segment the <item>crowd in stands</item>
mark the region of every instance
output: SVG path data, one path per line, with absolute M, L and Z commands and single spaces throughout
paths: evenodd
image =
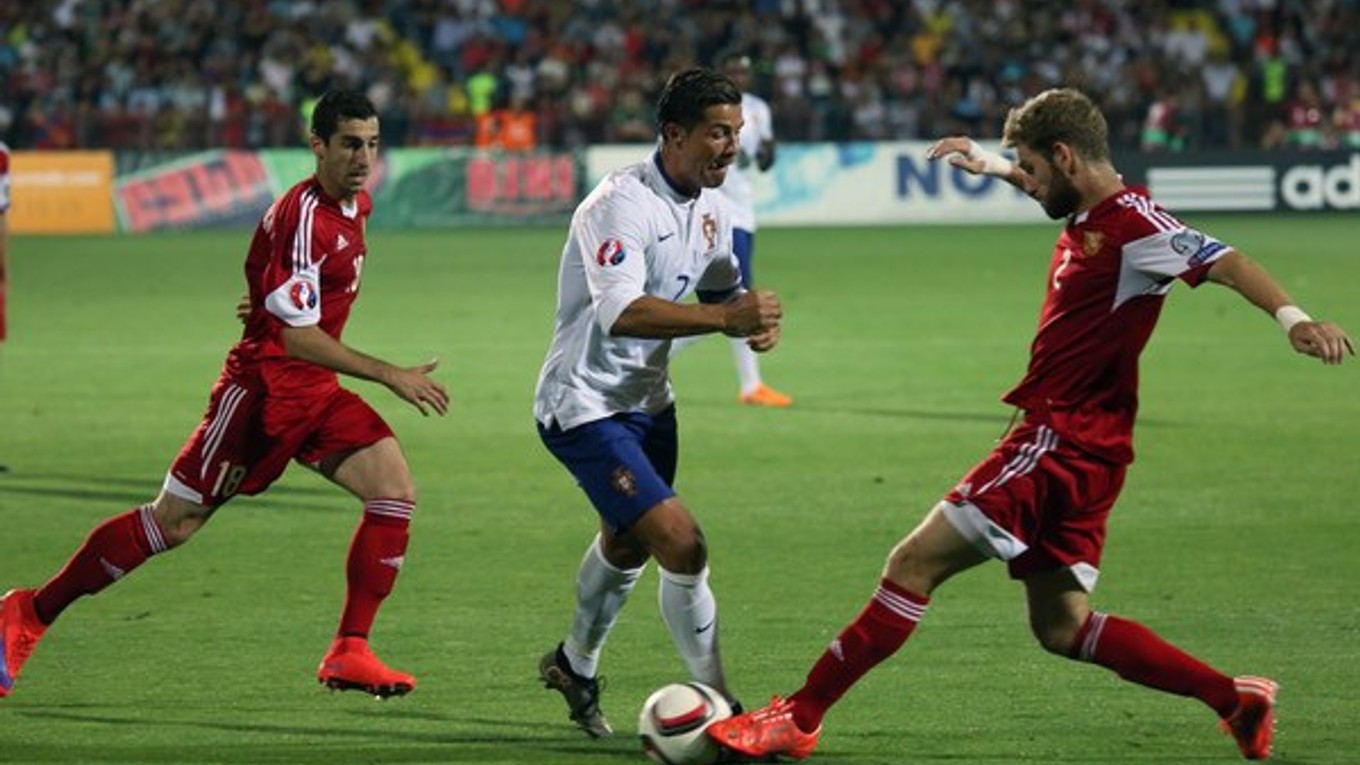
M 516 149 L 571 148 L 592 143 L 654 140 L 652 101 L 668 73 L 695 64 L 713 65 L 726 52 L 744 52 L 757 63 L 757 90 L 771 100 L 780 141 L 906 140 L 964 131 L 978 137 L 998 137 L 1008 108 L 1047 86 L 1072 85 L 1091 93 L 1108 113 L 1114 146 L 1168 151 L 1209 148 L 1360 146 L 1360 4 L 1355 0 L 1084 0 L 1055 4 L 1030 0 L 324 0 L 46 0 L 0 3 L 0 129 L 13 148 L 128 148 L 155 150 L 299 145 L 307 106 L 328 87 L 361 87 L 378 105 L 386 145 L 475 145 Z

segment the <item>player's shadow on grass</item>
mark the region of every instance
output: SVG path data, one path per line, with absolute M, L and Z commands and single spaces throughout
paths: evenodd
M 802 399 L 787 409 L 778 410 L 782 415 L 795 416 L 801 413 L 829 414 L 908 419 L 930 421 L 995 423 L 999 432 L 1005 430 L 1011 421 L 1009 411 L 971 412 L 883 407 L 854 406 L 829 402 L 822 403 Z M 1186 422 L 1160 419 L 1152 417 L 1140 416 L 1137 422 L 1140 428 L 1159 428 L 1184 426 Z M 732 409 L 733 405 L 730 400 L 694 398 L 683 403 L 689 406 Z M 744 407 L 753 410 L 758 407 Z
M 43 745 L 27 745 L 5 754 L 21 756 L 24 763 L 106 763 L 139 762 L 180 764 L 188 762 L 257 765 L 261 763 L 324 764 L 362 760 L 390 763 L 467 762 L 637 762 L 641 754 L 630 736 L 592 743 L 574 731 L 565 730 L 561 736 L 545 738 L 537 721 L 468 718 L 455 715 L 401 711 L 384 717 L 391 720 L 407 719 L 447 723 L 449 727 L 475 729 L 481 733 L 411 731 L 375 724 L 371 713 L 348 712 L 360 721 L 357 725 L 313 726 L 261 722 L 237 723 L 207 719 L 169 719 L 163 714 L 134 717 L 104 713 L 65 711 L 78 708 L 94 708 L 98 705 L 46 705 L 15 710 L 15 715 L 51 721 L 116 726 L 123 729 L 139 726 L 162 730 L 172 728 L 245 734 L 255 738 L 277 734 L 279 740 L 245 743 L 212 741 L 194 745 L 192 739 L 171 744 L 85 744 L 82 740 Z M 281 710 L 261 710 L 260 717 L 279 714 Z M 572 758 L 563 761 L 549 752 Z
M 154 499 L 160 491 L 160 482 L 134 478 L 49 473 L 31 474 L 11 472 L 0 478 L 0 497 L 7 495 L 19 495 L 87 501 L 119 506 L 143 503 Z M 326 485 L 303 486 L 275 483 L 260 497 L 241 497 L 233 501 L 239 505 L 266 501 L 270 504 L 285 506 L 291 509 L 331 510 L 345 503 L 347 496 L 341 488 Z

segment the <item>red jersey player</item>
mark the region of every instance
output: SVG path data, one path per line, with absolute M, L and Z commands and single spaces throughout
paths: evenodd
M 372 201 L 363 187 L 377 155 L 379 130 L 375 108 L 363 94 L 336 90 L 320 99 L 313 112 L 310 144 L 317 161 L 316 175 L 294 186 L 271 206 L 256 230 L 245 265 L 250 304 L 242 339 L 231 351 L 210 398 L 207 413 L 170 468 L 161 492 L 153 501 L 108 520 L 95 529 L 62 570 L 39 589 L 12 589 L 0 602 L 0 698 L 9 694 L 22 666 L 49 625 L 77 598 L 101 591 L 156 554 L 184 543 L 233 495 L 263 492 L 294 459 L 316 470 L 363 502 L 363 514 L 351 545 L 347 565 L 348 589 L 336 637 L 320 666 L 317 679 L 333 689 L 359 689 L 378 696 L 405 694 L 416 686 L 413 676 L 387 668 L 369 649 L 367 637 L 379 606 L 393 586 L 403 560 L 416 494 L 408 465 L 389 426 L 362 399 L 338 385 L 337 373 L 379 382 L 423 412 L 445 413 L 449 399 L 443 386 L 429 377 L 435 362 L 403 369 L 344 346 L 340 338 L 358 289 L 366 249 L 364 233 Z
M 1052 218 L 1067 218 L 1050 263 L 1047 290 L 1027 374 L 1004 398 L 1024 412 L 1023 420 L 891 551 L 873 599 L 816 662 L 800 690 L 764 708 L 714 724 L 708 733 L 723 745 L 753 757 L 780 754 L 802 759 L 814 750 L 825 713 L 859 678 L 902 646 L 925 613 L 933 591 L 952 576 L 992 558 L 1006 560 L 1011 574 L 1026 586 L 1032 630 L 1044 648 L 1063 657 L 1103 665 L 1130 682 L 1201 700 L 1219 716 L 1247 758 L 1265 758 L 1271 751 L 1276 683 L 1260 677 L 1229 677 L 1176 648 L 1137 622 L 1092 610 L 1088 597 L 1096 582 L 1107 520 L 1133 456 L 1131 438 L 1137 403 L 1137 362 L 1173 282 L 1225 284 L 1281 322 L 1294 349 L 1333 365 L 1354 352 L 1350 338 L 1337 326 L 1308 319 L 1266 271 L 1230 246 L 1186 226 L 1149 199 L 1144 189 L 1126 187 L 1110 162 L 1105 120 L 1093 103 L 1075 90 L 1062 89 L 1043 92 L 1008 114 L 1004 139 L 1018 154 L 1017 165 L 963 137 L 946 138 L 929 149 L 930 159 L 946 158 L 966 171 L 999 176 L 1028 192 Z

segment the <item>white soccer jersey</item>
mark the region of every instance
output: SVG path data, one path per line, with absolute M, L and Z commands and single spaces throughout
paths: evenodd
M 741 103 L 743 118 L 743 126 L 739 135 L 740 160 L 728 169 L 727 176 L 720 189 L 730 203 L 734 228 L 754 232 L 756 228 L 754 180 L 758 169 L 755 163 L 755 158 L 762 142 L 774 140 L 771 109 L 765 100 L 751 93 L 743 93 Z
M 732 227 L 725 199 L 707 188 L 693 199 L 676 190 L 661 171 L 659 152 L 648 159 L 612 172 L 576 208 L 561 259 L 554 336 L 538 380 L 535 401 L 535 418 L 547 427 L 554 422 L 565 430 L 621 412 L 659 413 L 674 402 L 668 371 L 672 341 L 612 336 L 609 331 L 628 305 L 646 295 L 681 303 L 698 289 L 722 300 L 740 290 L 740 274 L 732 249 Z

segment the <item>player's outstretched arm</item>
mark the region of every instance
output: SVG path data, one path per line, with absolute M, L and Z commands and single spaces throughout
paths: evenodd
M 1342 328 L 1329 322 L 1316 322 L 1298 307 L 1274 278 L 1261 266 L 1240 252 L 1234 251 L 1221 256 L 1209 269 L 1208 279 L 1232 288 L 1250 302 L 1276 318 L 1287 333 L 1291 345 L 1297 352 L 1317 358 L 1326 364 L 1340 364 L 1346 355 L 1355 356 L 1354 343 Z
M 437 367 L 437 360 L 413 367 L 399 367 L 345 346 L 316 326 L 288 327 L 283 330 L 284 347 L 290 357 L 310 362 L 349 376 L 381 383 L 402 399 L 413 405 L 425 416 L 431 410 L 441 415 L 447 412 L 449 397 L 444 386 L 430 378 L 429 374 Z
M 782 316 L 782 308 L 776 294 L 769 291 L 758 290 L 743 293 L 724 303 L 681 304 L 653 296 L 638 297 L 624 309 L 610 329 L 611 335 L 662 339 L 721 332 L 732 337 L 755 337 L 777 329 Z M 766 337 L 760 342 L 766 351 L 779 339 L 776 331 L 772 338 Z

